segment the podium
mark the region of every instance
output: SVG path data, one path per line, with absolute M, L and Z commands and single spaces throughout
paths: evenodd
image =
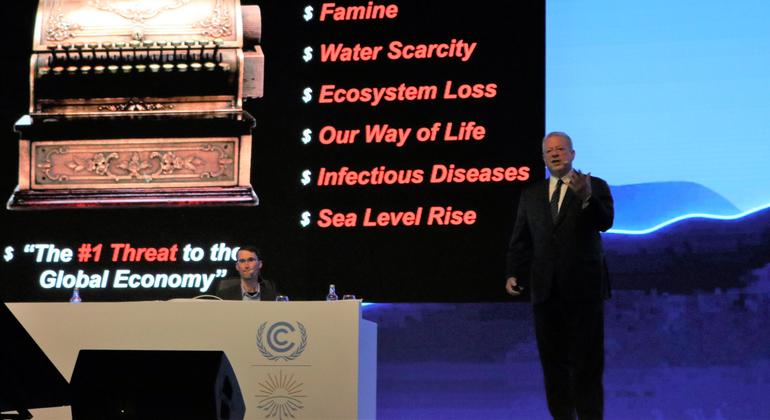
M 223 350 L 237 377 L 246 407 L 245 419 L 279 418 L 312 419 L 368 419 L 376 417 L 376 387 L 377 327 L 375 323 L 361 319 L 361 301 L 313 302 L 258 302 L 191 300 L 174 301 L 87 303 L 8 303 L 9 308 L 66 379 L 70 380 L 80 350 Z M 62 418 L 63 408 L 34 410 L 35 419 Z

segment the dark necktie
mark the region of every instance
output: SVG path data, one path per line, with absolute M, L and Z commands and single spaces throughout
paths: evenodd
M 559 178 L 557 182 L 556 187 L 550 199 L 550 205 L 551 213 L 553 221 L 556 221 L 557 217 L 558 217 L 560 192 L 563 181 Z

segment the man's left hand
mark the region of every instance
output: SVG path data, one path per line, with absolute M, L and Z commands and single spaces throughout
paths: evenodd
M 571 173 L 570 182 L 568 185 L 571 188 L 578 198 L 585 201 L 591 196 L 591 176 L 590 172 L 586 174 L 582 174 L 580 171 L 576 170 Z

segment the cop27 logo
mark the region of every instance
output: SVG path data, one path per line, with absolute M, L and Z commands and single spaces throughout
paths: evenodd
M 268 322 L 265 322 L 260 325 L 257 332 L 256 343 L 259 352 L 267 359 L 273 361 L 279 360 L 288 361 L 295 359 L 303 353 L 306 347 L 308 336 L 307 331 L 302 323 L 296 321 L 296 328 L 292 323 L 284 321 L 280 321 L 272 324 L 268 327 Z

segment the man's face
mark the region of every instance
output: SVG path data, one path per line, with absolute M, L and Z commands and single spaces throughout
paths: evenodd
M 241 280 L 257 280 L 262 266 L 262 261 L 258 259 L 257 255 L 253 252 L 246 250 L 239 250 L 237 254 L 236 270 L 240 273 Z
M 546 165 L 552 175 L 558 177 L 562 177 L 568 173 L 572 168 L 572 162 L 575 156 L 575 153 L 567 139 L 561 136 L 554 135 L 547 138 L 543 144 L 543 158 Z

